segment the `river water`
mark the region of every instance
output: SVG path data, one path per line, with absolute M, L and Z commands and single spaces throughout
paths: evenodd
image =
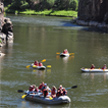
M 105 63 L 108 67 L 108 34 L 96 32 L 88 31 L 86 27 L 77 26 L 70 23 L 71 19 L 58 17 L 40 16 L 11 15 L 6 15 L 11 19 L 13 23 L 14 38 L 13 43 L 11 42 L 7 43 L 1 50 L 6 54 L 3 58 L 0 58 L 0 108 L 56 108 L 54 107 L 63 108 L 107 108 L 108 106 L 107 101 L 108 103 L 108 74 L 103 72 L 104 73 L 82 73 L 80 69 L 82 67 L 90 68 L 91 64 L 95 64 L 96 68 L 101 68 Z M 77 85 L 78 87 L 74 89 L 69 89 L 67 94 L 71 99 L 72 102 L 68 104 L 52 106 L 48 105 L 44 105 L 40 103 L 36 103 L 30 102 L 20 98 L 24 93 L 18 93 L 17 90 L 27 90 L 30 84 L 34 84 L 39 85 L 42 81 L 46 82 L 51 89 L 53 84 L 58 88 L 61 83 L 65 88 Z M 26 66 L 32 64 L 36 60 L 40 61 L 46 58 L 46 62 L 42 63 L 46 66 L 49 65 L 53 66 L 50 68 L 48 68 L 44 71 L 39 70 L 27 69 Z M 61 58 L 55 53 L 61 52 L 65 49 L 68 49 L 69 53 L 75 53 L 69 57 Z

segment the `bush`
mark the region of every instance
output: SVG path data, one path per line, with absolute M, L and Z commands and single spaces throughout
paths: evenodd
M 18 10 L 22 11 L 28 8 L 29 8 L 29 4 L 24 0 L 17 0 L 12 3 L 11 4 L 8 8 L 14 10 Z
M 55 2 L 53 8 L 55 10 L 67 10 L 69 6 L 69 0 L 55 0 Z
M 35 10 L 39 11 L 37 10 L 43 10 L 48 9 L 48 10 L 52 8 L 54 4 L 54 1 L 56 0 L 40 0 L 39 3 L 38 2 L 35 6 Z
M 78 0 L 70 0 L 69 7 L 71 9 L 77 11 L 78 9 Z

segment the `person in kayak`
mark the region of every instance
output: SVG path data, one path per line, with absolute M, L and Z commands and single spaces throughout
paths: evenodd
M 57 95 L 57 97 L 62 96 L 63 92 L 63 90 L 61 89 L 63 89 L 62 85 L 60 85 L 57 91 L 56 97 Z
M 40 62 L 39 61 L 39 66 L 43 66 L 44 65 Z
M 67 95 L 67 91 L 64 87 L 62 90 L 63 90 L 63 95 L 62 93 L 63 96 Z
M 48 97 L 48 92 L 49 94 L 50 89 L 45 82 L 43 89 L 42 87 L 43 95 L 44 97 Z
M 44 86 L 44 82 L 42 82 L 39 86 L 38 88 L 42 91 L 42 89 Z
M 68 52 L 68 50 L 66 49 L 62 51 L 64 52 L 62 53 L 67 54 Z
M 103 67 L 102 68 L 102 69 L 106 69 L 107 68 L 105 63 Z
M 37 86 L 36 86 L 34 91 L 37 92 L 39 92 L 39 90 Z
M 92 64 L 90 69 L 94 69 L 95 68 L 94 64 Z
M 38 62 L 37 59 L 34 63 L 34 65 L 38 66 Z
M 30 93 L 33 93 L 35 91 L 36 85 L 30 85 L 29 90 Z
M 51 92 L 51 97 L 54 98 L 56 97 L 57 90 L 55 86 L 53 86 Z

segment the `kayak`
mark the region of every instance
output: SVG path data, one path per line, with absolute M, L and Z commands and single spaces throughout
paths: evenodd
M 0 57 L 4 56 L 5 54 L 4 53 L 0 53 Z
M 31 67 L 35 69 L 42 70 L 46 69 L 46 66 L 37 66 L 32 63 L 31 66 Z
M 81 68 L 81 71 L 84 72 L 108 72 L 108 69 L 93 69 L 85 68 Z
M 64 53 L 60 53 L 60 56 L 63 57 L 69 57 L 69 53 L 65 54 Z
M 52 105 L 63 104 L 70 103 L 71 101 L 71 99 L 67 96 L 62 96 L 54 98 L 49 98 L 51 97 L 47 98 L 46 98 L 37 94 L 28 94 L 25 98 L 25 100 L 36 102 L 40 102 L 39 103 Z

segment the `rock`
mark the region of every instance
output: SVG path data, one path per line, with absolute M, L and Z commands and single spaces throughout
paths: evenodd
M 93 27 L 105 29 L 105 31 L 107 31 L 108 33 L 108 0 L 79 0 L 78 15 L 78 17 L 76 21 L 77 24 L 82 25 Z

